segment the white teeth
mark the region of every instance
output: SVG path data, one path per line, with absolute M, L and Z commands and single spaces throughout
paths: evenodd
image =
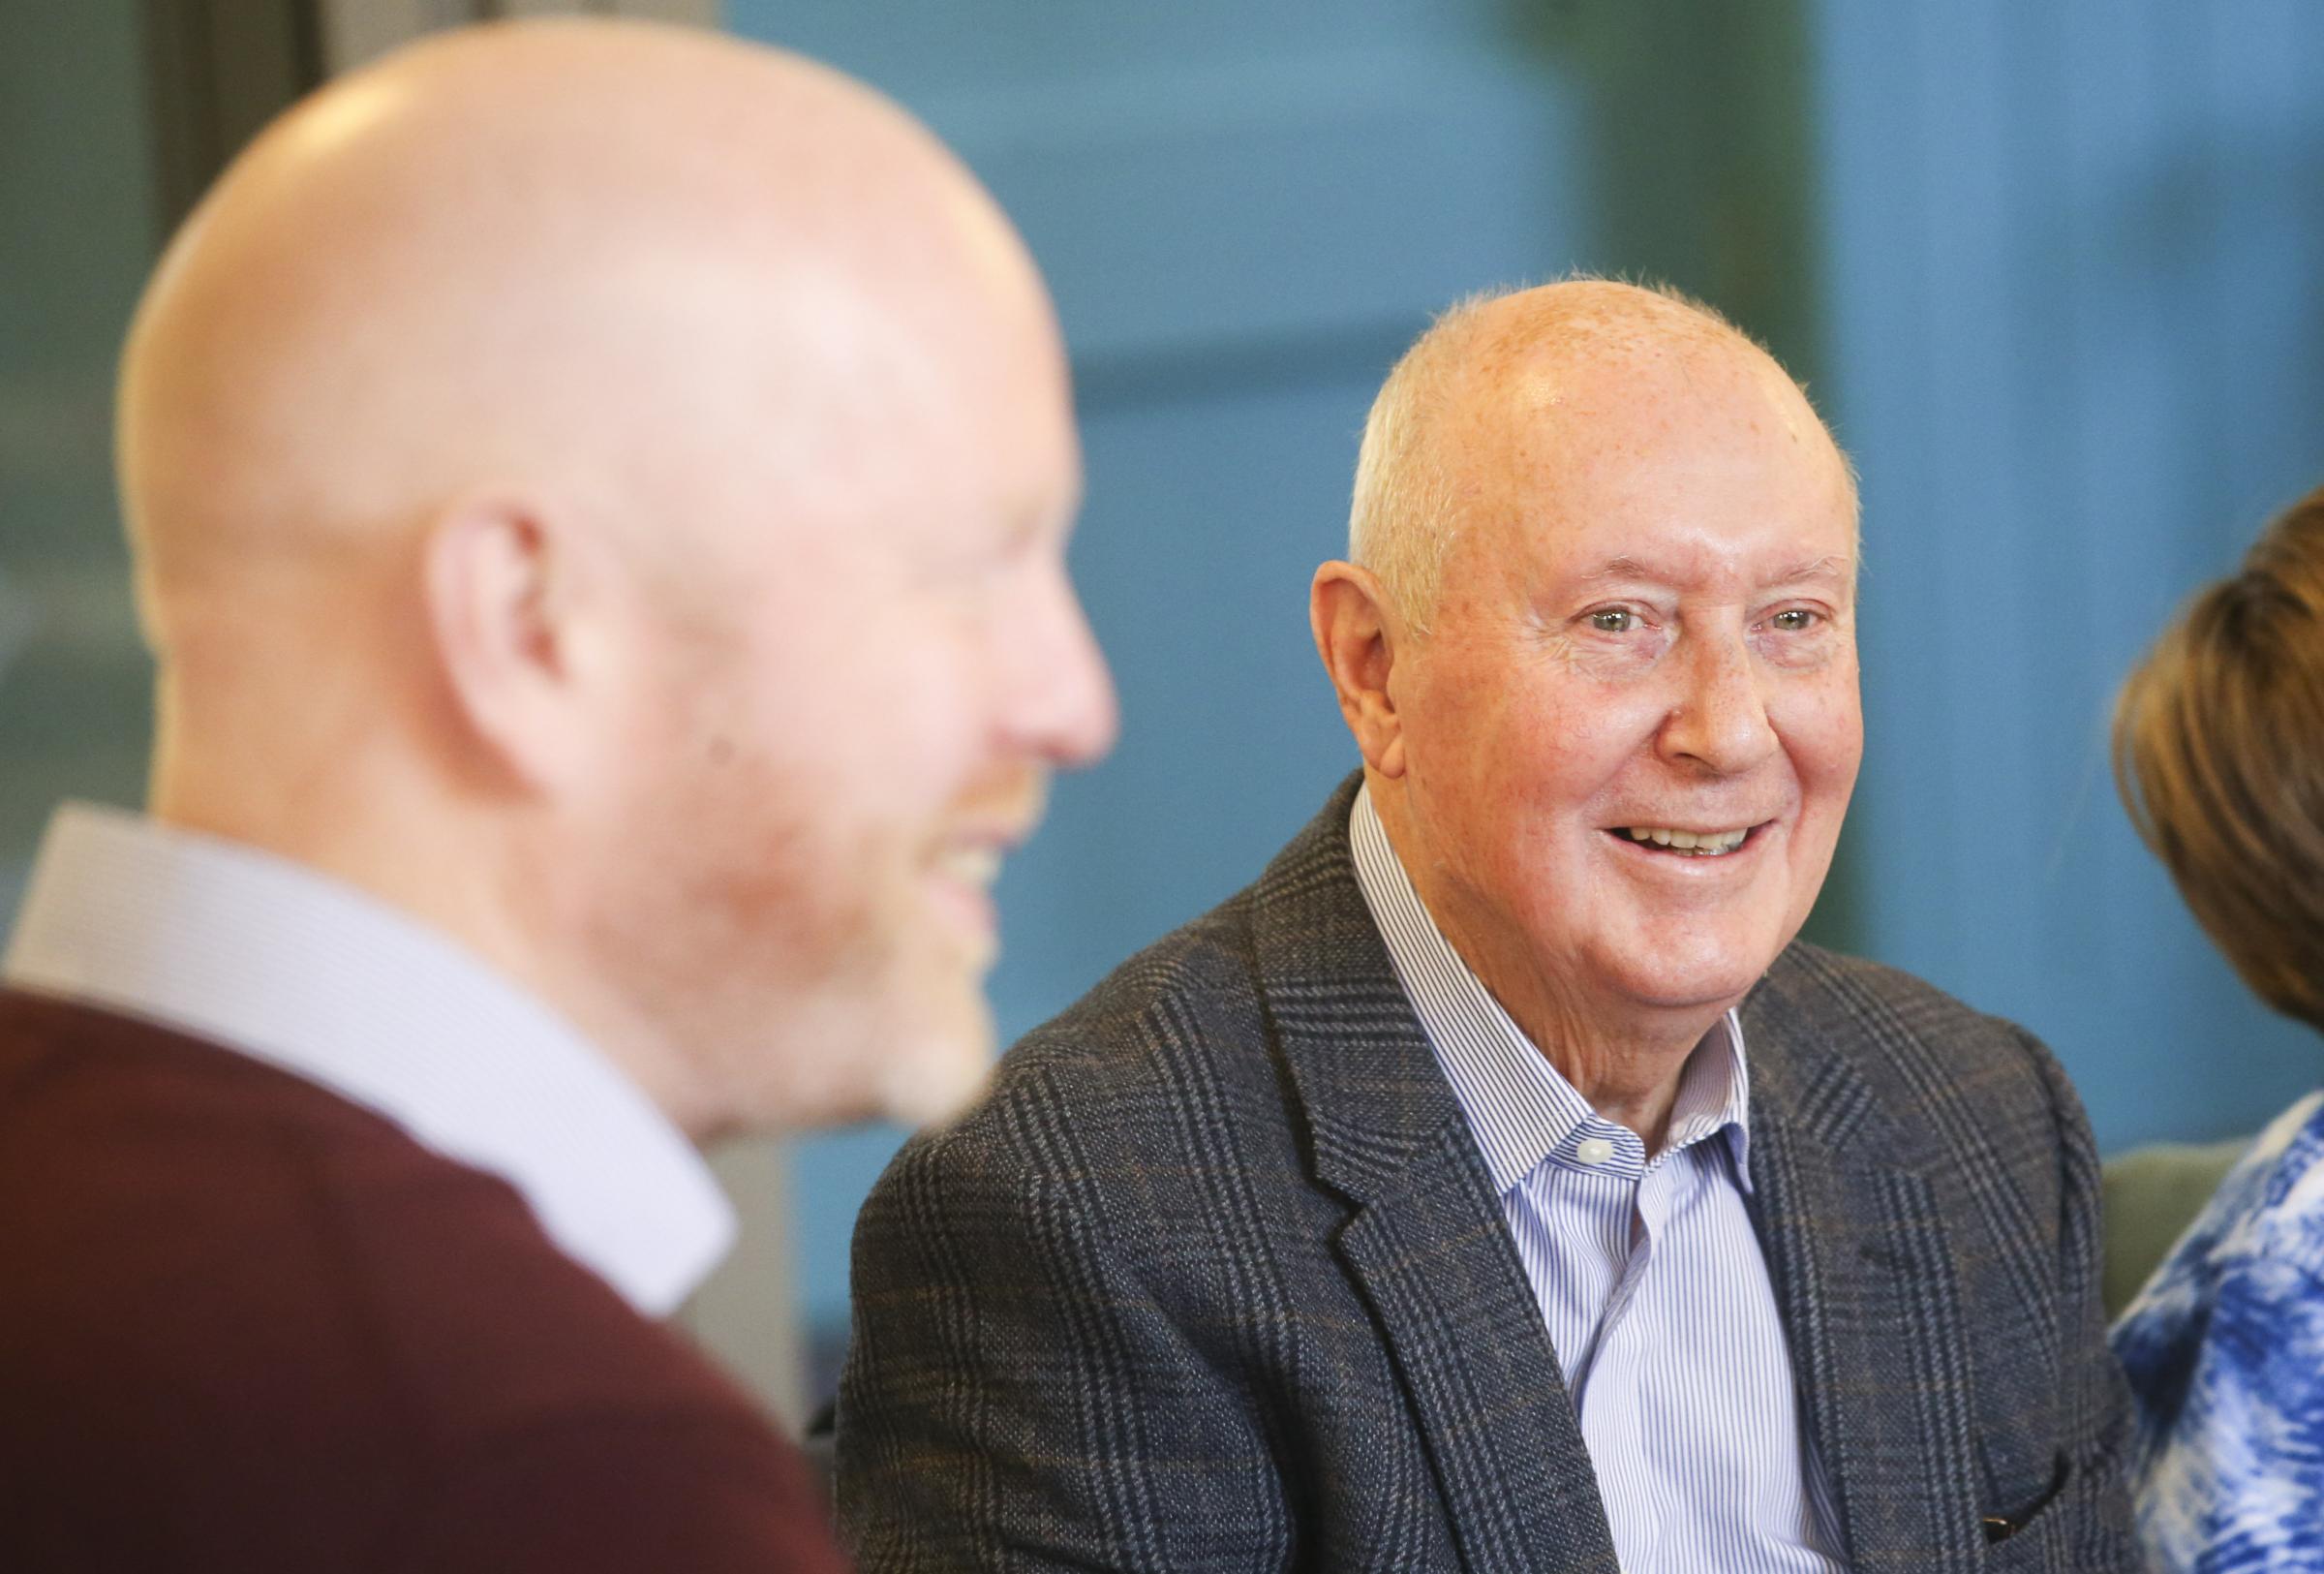
M 1627 827 L 1625 833 L 1636 842 L 1649 842 L 1696 856 L 1717 856 L 1729 852 L 1741 846 L 1748 836 L 1748 828 L 1726 831 L 1701 833 L 1659 827 Z
M 990 887 L 998 877 L 1003 859 L 998 849 L 988 846 L 958 846 L 945 849 L 938 861 L 942 872 L 949 878 L 961 883 L 981 887 Z

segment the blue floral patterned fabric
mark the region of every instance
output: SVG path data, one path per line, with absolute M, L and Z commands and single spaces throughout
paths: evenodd
M 2269 1126 L 2116 1325 L 2112 1340 L 2136 1394 L 2139 1415 L 2132 1464 L 2141 1533 L 2156 1569 L 2210 1574 L 2324 1570 L 2324 1092 L 2302 1100 Z

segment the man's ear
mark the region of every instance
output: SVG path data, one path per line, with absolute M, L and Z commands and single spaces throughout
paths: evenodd
M 1400 777 L 1406 767 L 1400 719 L 1390 692 L 1390 678 L 1402 630 L 1376 576 L 1365 568 L 1332 560 L 1318 568 L 1311 585 L 1310 619 L 1317 649 L 1333 685 L 1343 715 L 1368 767 L 1386 777 Z
M 558 786 L 584 767 L 585 736 L 579 705 L 584 648 L 575 542 L 542 509 L 517 499 L 494 494 L 462 498 L 440 514 L 424 538 L 423 584 L 435 656 L 459 722 L 490 773 L 536 791 Z

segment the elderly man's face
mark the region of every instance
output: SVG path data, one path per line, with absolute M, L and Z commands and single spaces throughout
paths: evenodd
M 1066 574 L 1064 545 L 1078 499 L 1078 457 L 1060 355 L 1050 336 L 972 326 L 976 379 L 961 383 L 936 366 L 853 449 L 820 448 L 811 486 L 758 455 L 783 441 L 780 427 L 739 437 L 680 505 L 725 540 L 716 579 L 700 588 L 703 626 L 679 642 L 640 700 L 629 823 L 634 849 L 627 910 L 609 914 L 611 947 L 662 1001 L 657 1010 L 710 1061 L 718 1091 L 749 1119 L 821 1122 L 880 1113 L 918 1122 L 947 1113 L 979 1086 L 994 1044 L 982 981 L 997 948 L 991 886 L 1003 855 L 1034 828 L 1051 768 L 1086 761 L 1109 746 L 1115 724 L 1111 685 Z
M 1857 768 L 1862 741 L 1853 632 L 1854 507 L 1842 463 L 1803 400 L 1772 368 L 1728 347 L 1665 348 L 1582 375 L 1561 366 L 1510 374 L 1458 435 L 1469 528 L 1454 548 L 1430 635 L 1396 664 L 1393 683 L 1407 749 L 1409 815 L 1449 929 L 1487 972 L 1526 970 L 1574 1009 L 1728 1003 L 1747 991 L 1805 920 L 1823 880 Z

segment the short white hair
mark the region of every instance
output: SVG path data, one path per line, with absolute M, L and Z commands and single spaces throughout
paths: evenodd
M 1441 581 L 1444 562 L 1458 530 L 1459 514 L 1450 478 L 1431 440 L 1452 387 L 1451 342 L 1498 292 L 1469 296 L 1442 313 L 1394 364 L 1369 410 L 1359 451 L 1350 511 L 1348 552 L 1350 561 L 1374 572 L 1391 602 L 1416 630 L 1424 632 Z

